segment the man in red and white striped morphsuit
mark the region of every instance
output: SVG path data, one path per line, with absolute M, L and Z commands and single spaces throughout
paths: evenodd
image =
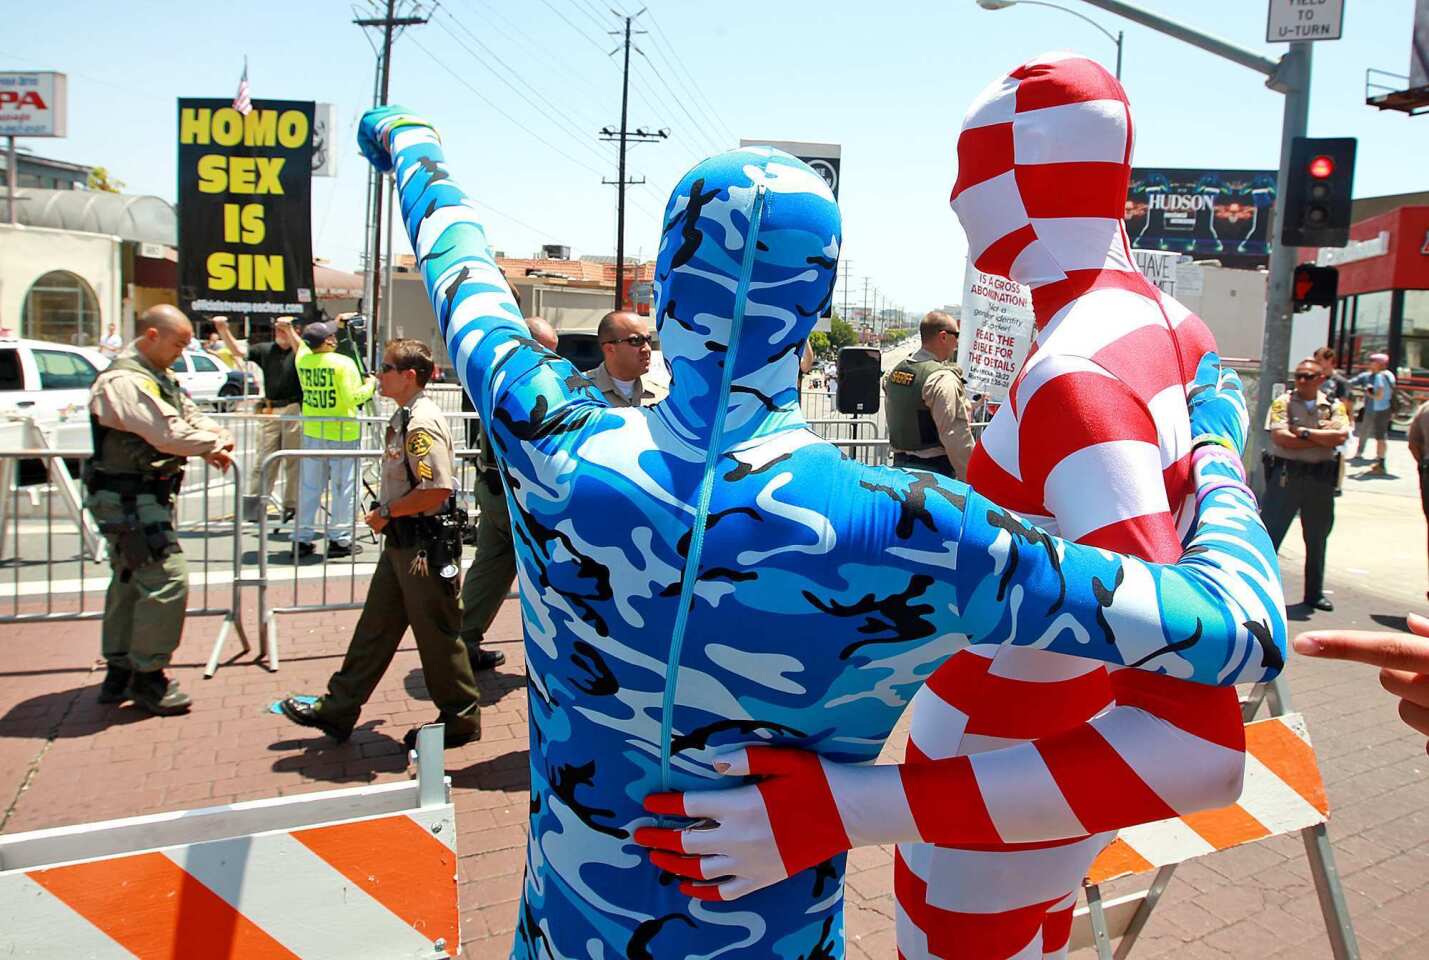
M 752 747 L 730 752 L 713 766 L 728 776 L 757 775 L 759 784 L 720 791 L 649 796 L 650 811 L 703 820 L 690 829 L 636 831 L 660 867 L 688 879 L 680 889 L 703 899 L 737 898 L 852 846 L 898 841 L 895 886 L 900 957 L 1039 960 L 1065 955 L 1076 891 L 1090 864 L 1118 829 L 1230 804 L 1238 796 L 1244 771 L 1244 737 L 1234 687 L 1196 686 L 1180 668 L 1111 670 L 1090 661 L 1031 649 L 971 646 L 945 662 L 915 697 L 909 753 L 903 765 L 849 766 L 796 750 Z M 1188 413 L 1189 387 L 1225 379 L 1204 324 L 1151 286 L 1135 269 L 1122 219 L 1133 145 L 1129 110 L 1120 84 L 1091 60 L 1050 54 L 1020 67 L 984 91 L 964 120 L 953 199 L 976 267 L 1032 286 L 1039 336 L 1034 350 L 969 465 L 970 482 L 987 496 L 1068 538 L 1161 561 L 1180 557 L 1182 531 L 1194 512 L 1195 477 L 1220 467 L 1244 478 L 1237 458 L 1193 440 Z M 1243 552 L 1249 587 L 1268 604 L 1284 603 L 1274 559 Z M 1114 599 L 1154 603 L 1150 582 L 1097 584 L 1114 616 Z M 1264 647 L 1264 663 L 1278 662 L 1263 624 L 1246 623 Z M 1116 641 L 1109 623 L 1086 643 Z
M 1035 346 L 970 461 L 969 482 L 979 493 L 1068 538 L 1157 561 L 1179 558 L 1193 489 L 1186 389 L 1214 340 L 1201 321 L 1148 283 L 1136 269 L 1122 221 L 1133 143 L 1131 116 L 1123 88 L 1103 68 L 1084 57 L 1049 55 L 1023 65 L 984 91 L 967 114 L 958 145 L 959 169 L 951 200 L 969 239 L 969 254 L 978 268 L 1031 286 L 1037 329 Z M 941 667 L 914 699 L 907 764 L 1062 735 L 1102 712 L 1117 730 L 1080 769 L 1052 772 L 1080 823 L 1083 805 L 1097 805 L 1101 822 L 1130 825 L 1139 817 L 1133 810 L 1149 791 L 1176 813 L 1184 798 L 1218 790 L 1227 804 L 1239 793 L 1240 716 L 1234 688 L 1212 688 L 1036 650 L 972 646 Z M 1076 840 L 973 847 L 900 844 L 895 864 L 899 947 L 903 957 L 1054 957 L 1064 955 L 1080 880 L 1114 833 L 1105 830 Z

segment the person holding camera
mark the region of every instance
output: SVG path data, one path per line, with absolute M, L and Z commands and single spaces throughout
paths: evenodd
M 1277 551 L 1298 511 L 1306 550 L 1304 573 L 1304 606 L 1325 612 L 1335 609 L 1323 592 L 1326 549 L 1334 518 L 1334 495 L 1339 473 L 1338 448 L 1348 437 L 1349 419 L 1342 401 L 1329 399 L 1319 392 L 1324 375 L 1320 362 L 1310 357 L 1299 362 L 1294 375 L 1294 389 L 1276 398 L 1271 405 L 1268 429 L 1270 444 L 1265 456 L 1266 482 L 1260 513 Z
M 455 505 L 454 447 L 441 408 L 423 392 L 434 370 L 430 347 L 416 339 L 398 339 L 387 342 L 379 376 L 381 393 L 399 405 L 386 430 L 379 500 L 365 518 L 370 527 L 385 538 L 358 622 L 340 669 L 330 679 L 327 693 L 312 704 L 290 696 L 279 707 L 292 722 L 321 730 L 341 743 L 349 738 L 365 705 L 383 676 L 409 626 L 414 634 L 428 691 L 439 710 L 437 721 L 445 724 L 445 745 L 457 747 L 480 737 L 478 692 L 467 652 L 459 635 L 461 615 L 458 594 L 463 518 Z M 415 743 L 416 727 L 403 740 L 410 749 Z

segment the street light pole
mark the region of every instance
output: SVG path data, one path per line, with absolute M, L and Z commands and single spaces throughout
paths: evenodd
M 976 0 L 979 6 L 991 11 L 999 10 L 1021 5 L 1045 7 L 1061 11 L 1084 21 L 1103 34 L 1116 45 L 1115 77 L 1120 81 L 1121 75 L 1124 34 L 1119 30 L 1115 35 L 1092 19 L 1072 9 L 1042 0 Z

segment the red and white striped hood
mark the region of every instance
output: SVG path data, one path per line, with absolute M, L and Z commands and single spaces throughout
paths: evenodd
M 1120 83 L 1099 64 L 1076 54 L 1049 53 L 1028 61 L 985 89 L 968 110 L 957 145 L 958 173 L 950 201 L 968 237 L 969 257 L 978 269 L 1032 286 L 1039 327 L 1072 298 L 1095 288 L 1145 284 L 1135 266 L 1123 222 L 1133 143 L 1132 121 L 1126 95 Z

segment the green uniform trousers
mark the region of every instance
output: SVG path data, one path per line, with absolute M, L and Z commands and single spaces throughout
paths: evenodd
M 463 582 L 461 593 L 462 606 L 461 637 L 466 643 L 479 643 L 495 618 L 515 579 L 516 567 L 509 513 L 504 491 L 498 481 L 494 492 L 484 478 L 479 477 L 474 487 L 479 511 L 477 526 L 475 556 Z
M 1278 550 L 1294 518 L 1299 514 L 1305 550 L 1304 575 L 1304 601 L 1311 605 L 1323 596 L 1328 538 L 1334 525 L 1335 488 L 1339 466 L 1335 461 L 1314 464 L 1298 463 L 1275 458 L 1266 473 L 1266 486 L 1260 509 L 1261 516 L 1274 546 Z
M 101 633 L 102 654 L 108 663 L 143 673 L 165 669 L 179 644 L 184 624 L 188 590 L 188 570 L 174 530 L 172 509 L 148 494 L 137 495 L 135 507 L 142 530 L 126 533 L 113 529 L 125 523 L 120 495 L 109 490 L 89 494 L 85 504 L 105 535 L 113 574 L 106 596 Z M 173 548 L 166 557 L 156 558 L 128 571 L 120 537 L 144 536 L 145 529 Z
M 460 610 L 458 597 L 450 582 L 430 573 L 413 573 L 409 568 L 419 549 L 392 547 L 389 542 L 379 555 L 363 608 L 340 670 L 331 677 L 326 694 L 315 707 L 327 721 L 346 727 L 355 725 L 361 710 L 384 675 L 409 625 L 413 630 L 428 690 L 450 732 L 480 730 L 478 692 L 469 659 L 459 635 Z

